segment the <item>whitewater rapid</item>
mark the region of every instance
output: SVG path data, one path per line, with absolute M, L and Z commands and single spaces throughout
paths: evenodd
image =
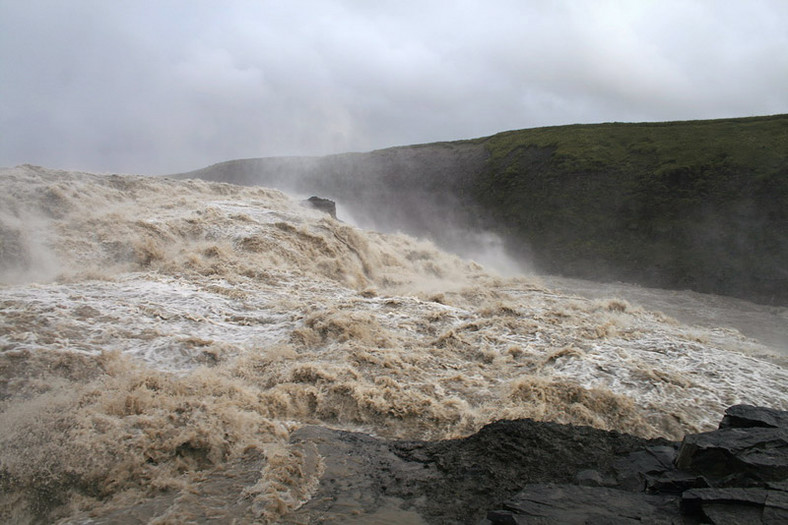
M 183 494 L 166 512 L 173 521 L 196 501 L 187 497 L 192 484 L 257 450 L 263 458 L 260 472 L 239 497 L 248 503 L 248 519 L 274 520 L 309 497 L 320 468 L 305 468 L 302 454 L 287 443 L 290 431 L 310 422 L 397 438 L 438 439 L 468 435 L 494 419 L 528 417 L 670 439 L 714 427 L 725 407 L 740 402 L 788 409 L 786 361 L 775 349 L 730 327 L 684 325 L 660 311 L 647 310 L 619 297 L 586 297 L 555 291 L 537 277 L 499 277 L 477 264 L 440 251 L 430 243 L 405 236 L 364 231 L 310 209 L 278 191 L 214 183 L 131 176 L 87 174 L 24 166 L 0 171 L 0 481 L 5 496 L 0 503 L 1 521 L 74 520 L 167 490 Z

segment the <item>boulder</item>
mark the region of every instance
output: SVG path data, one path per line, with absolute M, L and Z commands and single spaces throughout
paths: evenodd
M 334 201 L 316 196 L 313 196 L 308 199 L 302 202 L 301 204 L 308 207 L 311 207 L 322 212 L 329 214 L 332 218 L 337 219 L 336 208 L 336 204 Z
M 680 469 L 695 472 L 705 477 L 714 486 L 761 486 L 764 482 L 784 480 L 788 478 L 788 429 L 784 428 L 752 427 L 748 428 L 724 428 L 715 431 L 684 436 L 675 465 Z

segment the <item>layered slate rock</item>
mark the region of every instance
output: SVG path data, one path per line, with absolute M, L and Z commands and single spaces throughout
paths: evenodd
M 719 427 L 720 429 L 727 428 L 751 428 L 755 427 L 776 428 L 788 429 L 788 412 L 764 407 L 758 407 L 747 405 L 736 405 L 727 409 Z
M 788 523 L 788 412 L 761 407 L 739 405 L 728 408 L 718 430 L 710 432 L 687 435 L 679 446 L 649 446 L 621 457 L 614 464 L 616 479 L 605 479 L 587 472 L 579 473 L 572 484 L 529 484 L 515 496 L 504 502 L 500 509 L 488 512 L 487 523 L 497 524 L 544 523 L 711 523 L 717 524 L 740 523 Z
M 682 470 L 701 473 L 713 486 L 757 486 L 765 482 L 782 480 L 788 478 L 788 429 L 753 427 L 755 428 L 726 428 L 711 432 L 685 436 L 675 465 Z
M 570 485 L 536 484 L 530 486 L 515 498 L 505 504 L 503 510 L 490 512 L 487 517 L 490 523 L 511 525 L 528 524 L 546 525 L 550 524 L 581 525 L 597 523 L 639 523 L 662 524 L 681 523 L 681 517 L 677 503 L 677 498 L 670 498 L 606 487 L 589 487 Z
M 682 493 L 681 508 L 683 515 L 693 517 L 701 522 L 720 524 L 735 523 L 739 524 L 752 523 L 781 524 L 788 523 L 788 493 L 785 486 L 768 486 L 764 488 L 716 488 L 692 489 Z

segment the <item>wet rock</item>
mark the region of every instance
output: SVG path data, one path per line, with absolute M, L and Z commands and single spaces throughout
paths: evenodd
M 611 481 L 604 479 L 602 475 L 596 470 L 592 469 L 588 469 L 579 472 L 575 477 L 573 481 L 577 485 L 593 487 L 603 486 L 611 484 Z
M 318 426 L 305 426 L 291 434 L 291 444 L 314 444 L 324 463 L 324 469 L 317 491 L 309 502 L 283 520 L 284 523 L 349 523 L 352 517 L 357 523 L 365 523 L 364 518 L 374 521 L 394 523 L 400 520 L 407 523 L 420 523 L 422 519 L 418 506 L 412 503 L 422 492 L 419 488 L 425 484 L 440 481 L 435 468 L 429 464 L 403 460 L 391 450 L 389 442 L 363 434 L 330 429 Z
M 592 486 L 596 478 L 592 471 L 579 472 L 574 479 L 574 484 L 530 484 L 487 515 L 487 523 L 499 524 L 540 523 L 662 523 L 767 524 L 788 523 L 788 412 L 766 408 L 741 405 L 729 408 L 718 430 L 686 436 L 679 447 L 649 444 L 636 451 L 622 455 L 613 462 L 617 481 L 614 486 Z
M 752 428 L 725 428 L 710 432 L 685 436 L 676 461 L 676 466 L 680 469 L 692 471 L 701 474 L 716 486 L 758 486 L 767 481 L 780 481 L 788 478 L 788 428 L 750 427 Z
M 748 523 L 767 523 L 771 524 L 788 523 L 788 493 L 779 490 L 756 488 L 727 488 L 721 489 L 707 488 L 687 490 L 682 496 L 681 509 L 684 515 L 704 523 L 724 524 L 731 523 L 743 524 Z
M 614 464 L 618 481 L 618 486 L 630 490 L 645 490 L 650 480 L 660 477 L 668 471 L 672 470 L 676 454 L 676 448 L 672 446 L 651 446 L 639 450 L 617 460 Z
M 749 405 L 736 405 L 726 409 L 724 417 L 720 424 L 719 428 L 747 428 L 758 427 L 781 428 L 788 428 L 788 412 L 773 409 L 765 407 L 757 407 Z
M 683 443 L 643 439 L 614 432 L 530 420 L 496 421 L 467 438 L 438 441 L 391 441 L 363 434 L 307 425 L 291 433 L 290 445 L 315 456 L 304 464 L 304 476 L 316 472 L 320 462 L 319 479 L 310 499 L 278 521 L 284 525 L 394 523 L 435 524 L 569 524 L 578 523 L 723 524 L 788 524 L 788 476 L 782 468 L 788 457 L 785 442 L 786 427 L 759 426 L 757 422 L 774 421 L 783 426 L 785 412 L 731 408 L 727 413 L 755 423 L 749 428 L 728 428 L 686 436 Z M 260 478 L 263 458 L 253 454 L 223 469 L 204 471 L 205 479 L 195 484 L 193 497 L 210 502 L 215 508 L 229 504 L 221 499 L 233 493 L 231 505 L 221 512 L 242 522 L 254 509 L 250 500 L 237 499 L 237 494 Z M 101 517 L 83 516 L 92 523 L 126 523 L 148 521 L 176 503 L 184 513 L 190 512 L 189 501 L 175 502 L 173 494 L 166 493 Z M 196 514 L 191 521 L 204 522 L 210 517 Z
M 681 494 L 687 490 L 697 488 L 705 488 L 709 486 L 707 480 L 702 476 L 695 474 L 678 470 L 670 470 L 660 473 L 646 476 L 646 480 L 645 491 L 650 493 L 673 494 Z
M 302 205 L 306 206 L 311 207 L 318 210 L 328 214 L 335 219 L 337 218 L 336 209 L 336 204 L 334 201 L 316 196 L 313 196 L 308 199 L 304 201 L 302 201 Z
M 668 498 L 612 488 L 567 485 L 535 484 L 528 487 L 514 498 L 506 502 L 503 509 L 488 513 L 487 520 L 494 525 L 541 524 L 566 524 L 613 523 L 618 524 L 635 523 L 667 524 L 682 523 L 676 497 Z

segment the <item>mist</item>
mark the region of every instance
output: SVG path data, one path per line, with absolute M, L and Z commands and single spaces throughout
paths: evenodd
M 473 261 L 503 276 L 528 275 L 565 292 L 589 298 L 616 296 L 647 308 L 663 311 L 683 322 L 709 327 L 728 326 L 760 340 L 783 352 L 788 351 L 788 332 L 784 307 L 759 305 L 740 300 L 695 292 L 663 290 L 635 280 L 624 281 L 613 272 L 595 276 L 595 282 L 552 275 L 537 263 L 528 242 L 514 235 L 469 197 L 490 155 L 481 143 L 457 142 L 380 150 L 365 154 L 347 154 L 322 157 L 283 157 L 231 161 L 174 176 L 179 179 L 198 178 L 238 184 L 272 187 L 294 194 L 299 201 L 314 195 L 336 201 L 339 219 L 364 229 L 388 233 L 402 233 L 429 240 L 442 249 Z M 710 231 L 702 222 L 692 222 L 690 233 L 696 235 Z M 738 219 L 727 219 L 727 228 L 735 233 Z M 709 250 L 723 250 L 711 239 L 705 238 Z
M 332 200 L 337 203 L 338 218 L 363 228 L 388 233 L 402 233 L 430 240 L 443 249 L 479 263 L 504 275 L 535 273 L 535 265 L 524 256 L 512 257 L 503 238 L 493 230 L 494 225 L 484 211 L 463 195 L 489 156 L 482 145 L 458 145 L 442 143 L 409 148 L 392 148 L 365 154 L 346 154 L 321 157 L 283 157 L 230 161 L 192 172 L 173 175 L 177 178 L 197 178 L 239 184 L 273 187 L 303 199 L 314 195 Z

